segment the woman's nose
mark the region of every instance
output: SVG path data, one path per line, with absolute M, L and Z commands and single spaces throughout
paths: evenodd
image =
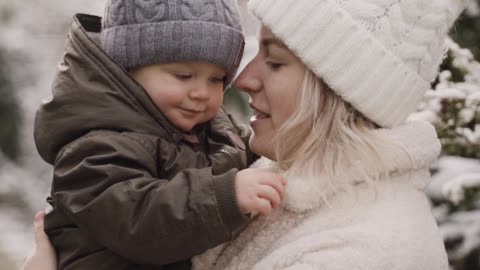
M 234 84 L 237 89 L 248 93 L 252 93 L 261 90 L 262 86 L 260 64 L 257 57 L 250 62 L 240 74 L 237 78 Z

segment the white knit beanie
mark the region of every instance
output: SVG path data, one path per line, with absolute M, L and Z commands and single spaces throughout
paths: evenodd
M 340 96 L 371 120 L 384 127 L 391 127 L 404 122 L 408 115 L 413 112 L 436 76 L 446 50 L 444 40 L 450 28 L 464 7 L 464 0 L 250 0 L 249 9 L 318 76 L 322 79 Z

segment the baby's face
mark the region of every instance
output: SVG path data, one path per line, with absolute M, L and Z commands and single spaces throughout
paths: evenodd
M 216 115 L 221 107 L 223 102 L 224 84 L 226 73 L 222 68 L 212 64 L 200 62 L 187 62 L 185 63 L 177 63 L 150 65 L 136 69 L 130 72 L 133 78 L 141 85 L 142 85 L 152 100 L 158 108 L 176 127 L 185 132 L 189 131 L 197 125 L 208 121 Z

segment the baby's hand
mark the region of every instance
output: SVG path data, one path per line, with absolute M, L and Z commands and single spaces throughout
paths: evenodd
M 57 268 L 56 254 L 52 245 L 44 231 L 44 211 L 40 212 L 37 212 L 34 219 L 35 246 L 31 253 L 27 258 L 21 270 L 56 270 Z
M 238 205 L 243 214 L 252 214 L 259 213 L 265 215 L 269 214 L 273 209 L 279 206 L 283 197 L 286 181 L 283 177 L 265 169 L 260 169 L 246 169 L 237 173 L 235 180 L 235 187 Z

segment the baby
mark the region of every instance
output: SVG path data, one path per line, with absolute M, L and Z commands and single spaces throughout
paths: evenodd
M 44 103 L 37 112 L 35 124 L 35 141 L 41 157 L 55 167 L 49 202 L 54 209 L 45 216 L 45 229 L 57 253 L 59 269 L 190 269 L 190 257 L 231 239 L 248 221 L 251 213 L 267 214 L 280 203 L 285 182 L 280 176 L 262 169 L 246 169 L 256 158 L 245 145 L 249 134 L 238 127 L 222 109 L 223 93 L 235 74 L 243 52 L 244 41 L 235 0 L 109 0 L 106 4 L 104 18 L 81 14 L 76 15 L 66 43 L 66 51 L 53 84 L 53 98 Z

